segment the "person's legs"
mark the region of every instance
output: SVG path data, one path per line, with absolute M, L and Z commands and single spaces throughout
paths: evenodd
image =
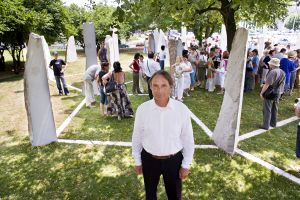
M 59 89 L 59 94 L 62 95 L 63 93 L 61 86 L 60 79 L 60 77 L 59 76 L 55 76 L 55 78 L 58 91 Z
M 144 81 L 142 73 L 142 71 L 140 71 L 139 74 L 139 88 L 142 94 L 144 91 L 144 86 L 143 81 Z
M 178 79 L 177 82 L 177 96 L 178 100 L 182 100 L 183 96 L 184 88 L 184 78 L 182 77 Z
M 107 104 L 107 97 L 103 90 L 103 86 L 100 86 L 100 114 L 103 115 L 106 113 L 105 110 L 105 104 Z
M 271 117 L 271 113 L 272 105 L 273 101 L 265 99 L 263 101 L 263 123 L 262 127 L 266 129 L 269 129 Z
M 62 76 L 61 74 L 60 78 L 63 85 L 64 93 L 66 95 L 70 94 L 69 93 L 69 91 L 67 87 L 66 81 L 63 74 Z
M 136 84 L 136 90 L 138 94 L 141 94 L 142 93 L 140 89 L 140 85 L 139 82 L 140 84 L 139 77 L 139 73 L 134 73 Z
M 136 74 L 134 71 L 132 74 L 133 84 L 132 89 L 132 93 L 135 94 L 137 93 L 137 85 L 136 80 L 137 82 L 136 78 Z
M 181 152 L 169 159 L 163 160 L 162 161 L 162 171 L 166 192 L 169 200 L 181 200 L 182 196 L 182 181 L 179 176 L 179 170 L 180 170 L 183 157 Z
M 164 66 L 165 64 L 164 60 L 160 60 L 160 64 L 161 70 L 164 70 Z
M 276 127 L 277 121 L 278 105 L 278 101 L 280 100 L 276 100 L 272 101 L 271 117 L 270 124 L 272 127 Z
M 150 100 L 151 99 L 153 99 L 153 96 L 152 91 L 150 85 L 150 77 L 147 77 L 148 93 L 149 95 Z
M 144 183 L 146 195 L 146 200 L 157 200 L 157 188 L 159 181 L 159 180 L 161 173 L 161 160 L 154 159 L 151 155 L 144 150 L 141 152 L 141 156 L 143 171 Z
M 296 77 L 296 72 L 292 72 L 291 74 L 290 81 L 290 92 L 292 92 L 294 88 Z
M 195 70 L 194 68 L 192 73 L 190 73 L 191 81 L 191 90 L 194 90 L 195 80 Z
M 300 157 L 300 125 L 298 125 L 297 127 L 297 131 L 296 146 L 296 155 L 299 159 Z
M 95 102 L 94 95 L 93 87 L 92 82 L 91 80 L 85 80 L 84 85 L 85 83 L 85 91 L 86 101 L 86 105 L 87 107 L 91 106 L 92 103 Z

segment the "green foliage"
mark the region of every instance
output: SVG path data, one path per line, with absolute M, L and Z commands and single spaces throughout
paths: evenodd
M 294 14 L 288 17 L 285 21 L 285 27 L 292 30 L 292 29 L 295 30 L 299 30 L 300 28 L 300 14 L 298 13 L 296 14 Z

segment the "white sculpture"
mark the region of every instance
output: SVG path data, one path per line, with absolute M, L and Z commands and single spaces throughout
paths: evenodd
M 45 56 L 45 61 L 47 70 L 48 78 L 48 79 L 53 80 L 55 80 L 54 74 L 52 69 L 49 68 L 49 65 L 51 61 L 51 55 L 48 44 L 47 43 L 45 39 L 43 38 L 45 37 L 41 37 L 41 38 L 43 45 L 43 49 Z
M 47 70 L 49 58 L 46 42 L 43 36 L 41 36 L 31 33 L 29 37 L 28 48 L 26 58 L 26 62 L 24 76 L 24 90 L 25 104 L 27 113 L 28 121 L 28 130 L 31 142 L 33 146 L 38 146 L 45 145 L 57 141 L 56 131 L 53 113 L 52 110 L 52 105 L 50 99 L 50 93 L 48 83 Z
M 221 36 L 220 40 L 221 44 L 220 46 L 222 51 L 226 51 L 227 49 L 227 34 L 226 30 L 225 25 L 222 24 L 221 32 Z
M 77 60 L 77 55 L 75 41 L 74 36 L 70 36 L 68 40 L 67 46 L 66 57 L 66 62 L 73 62 Z

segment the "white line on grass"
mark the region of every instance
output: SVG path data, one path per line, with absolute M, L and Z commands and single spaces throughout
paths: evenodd
M 128 94 L 128 96 L 148 96 L 148 94 Z
M 124 83 L 125 85 L 131 83 L 133 83 L 133 81 L 129 81 Z
M 57 138 L 60 135 L 66 127 L 70 124 L 75 116 L 80 110 L 84 105 L 86 101 L 86 99 L 84 99 L 76 108 L 66 119 L 60 126 L 56 131 Z
M 82 89 L 80 89 L 71 85 L 67 84 L 67 88 L 68 87 L 79 92 L 82 92 Z M 49 80 L 55 83 L 56 83 L 56 81 L 52 79 L 49 78 Z
M 299 185 L 300 185 L 300 178 L 297 177 L 288 173 L 277 167 L 267 162 L 260 159 L 261 158 L 256 157 L 253 155 L 243 151 L 239 149 L 236 149 L 236 152 L 242 156 L 246 158 L 263 166 L 267 168 L 277 174 L 285 177 Z
M 196 123 L 196 124 L 200 126 L 210 138 L 212 138 L 212 134 L 213 134 L 211 130 L 197 117 L 194 113 L 190 111 L 191 115 L 191 117 Z
M 268 131 L 268 130 L 263 129 L 260 129 L 253 131 L 242 135 L 238 137 L 238 140 L 241 141 L 245 140 L 252 137 L 259 135 Z M 280 127 L 292 122 L 296 121 L 298 119 L 295 115 L 294 117 L 289 118 L 285 120 L 283 120 L 277 123 L 277 127 Z M 269 127 L 271 128 L 269 130 L 275 129 L 273 127 Z

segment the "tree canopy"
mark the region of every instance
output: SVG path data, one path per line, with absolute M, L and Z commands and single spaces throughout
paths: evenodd
M 294 14 L 288 17 L 285 21 L 285 27 L 291 30 L 299 30 L 300 28 L 300 15 L 299 13 L 295 13 L 297 14 Z

